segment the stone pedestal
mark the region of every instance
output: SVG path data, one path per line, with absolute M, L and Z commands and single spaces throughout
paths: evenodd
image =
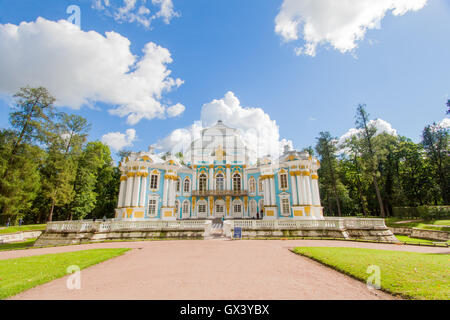
M 266 220 L 274 220 L 278 219 L 278 206 L 265 206 L 264 209 L 264 215 L 263 219 Z
M 175 221 L 176 219 L 175 207 L 162 207 L 161 210 L 161 220 L 168 221 Z

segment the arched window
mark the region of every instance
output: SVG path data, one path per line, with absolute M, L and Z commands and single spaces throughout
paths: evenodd
M 175 202 L 175 214 L 177 215 L 179 213 L 180 207 L 180 202 L 181 201 L 177 200 Z
M 199 191 L 206 191 L 207 189 L 207 178 L 206 174 L 201 174 L 199 178 Z
M 179 178 L 177 179 L 176 188 L 176 192 L 180 192 L 181 190 L 181 178 Z
M 184 193 L 189 193 L 190 191 L 190 182 L 189 178 L 185 178 L 184 183 Z
M 156 217 L 157 213 L 157 209 L 158 199 L 157 197 L 150 197 L 148 203 L 148 215 L 151 217 Z
M 199 218 L 206 218 L 207 210 L 207 202 L 205 201 L 199 201 L 198 206 L 198 214 Z
M 287 189 L 288 187 L 288 176 L 286 172 L 281 172 L 279 176 L 280 178 L 280 182 L 279 180 L 280 185 L 280 189 Z
M 182 218 L 185 219 L 189 218 L 190 208 L 190 202 L 187 200 L 186 199 L 183 203 L 182 210 Z
M 155 173 L 152 173 L 150 177 L 150 189 L 155 190 L 157 190 L 158 189 L 158 185 L 159 175 Z
M 233 190 L 236 191 L 240 191 L 241 189 L 241 177 L 240 175 L 236 173 L 237 174 L 233 175 Z
M 225 182 L 224 175 L 222 174 L 218 174 L 216 177 L 216 190 L 221 191 L 223 191 L 225 188 Z
M 249 179 L 249 193 L 254 194 L 256 191 L 256 183 L 254 178 L 253 177 Z

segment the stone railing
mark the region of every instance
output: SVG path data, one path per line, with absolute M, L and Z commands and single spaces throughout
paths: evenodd
M 230 221 L 233 225 L 233 227 L 240 227 L 244 229 L 251 229 L 255 230 L 258 229 L 285 230 L 308 229 L 326 229 L 330 230 L 337 229 L 335 230 L 346 229 L 363 229 L 386 228 L 384 221 L 384 219 L 370 219 L 348 218 L 326 218 L 322 220 L 234 220 Z
M 113 221 L 108 221 L 71 221 L 51 222 L 47 224 L 46 232 L 61 233 L 85 233 L 129 231 L 158 230 L 204 230 L 205 226 L 205 221 L 199 220 L 173 221 Z

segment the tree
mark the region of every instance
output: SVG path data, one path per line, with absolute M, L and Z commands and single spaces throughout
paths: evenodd
M 444 204 L 450 204 L 450 191 L 448 188 L 448 182 L 450 178 L 450 161 L 448 155 L 449 152 L 448 147 L 448 129 L 434 123 L 433 125 L 429 125 L 424 128 L 422 136 L 422 144 L 430 160 L 433 167 L 433 170 L 438 180 L 440 187 L 441 194 Z
M 368 167 L 371 173 L 376 194 L 380 211 L 382 217 L 385 217 L 385 212 L 383 203 L 378 182 L 378 171 L 377 167 L 378 165 L 375 154 L 373 146 L 373 139 L 376 133 L 376 129 L 373 124 L 369 124 L 369 114 L 365 111 L 366 105 L 360 104 L 357 109 L 356 122 L 357 128 L 361 130 L 360 134 L 363 142 L 361 145 L 362 156 L 365 158 L 368 163 Z
M 33 147 L 30 143 L 37 141 L 41 142 L 45 141 L 48 130 L 53 126 L 54 109 L 53 104 L 55 100 L 45 88 L 41 87 L 37 88 L 26 87 L 21 89 L 14 95 L 15 101 L 15 105 L 13 111 L 10 115 L 10 122 L 12 130 L 2 132 L 0 196 L 0 200 L 1 216 L 12 215 L 17 216 L 23 209 L 30 205 L 35 195 L 35 191 L 39 183 L 39 176 L 37 173 L 37 167 L 41 158 L 41 154 L 39 148 Z
M 320 178 L 326 181 L 332 187 L 335 199 L 338 212 L 338 216 L 342 216 L 339 195 L 337 191 L 337 179 L 336 170 L 337 166 L 336 155 L 337 148 L 336 147 L 337 139 L 332 137 L 329 132 L 320 132 L 318 140 L 315 148 L 317 153 L 321 158 Z
M 90 126 L 85 119 L 76 115 L 59 114 L 60 121 L 51 136 L 51 142 L 48 151 L 48 157 L 45 164 L 44 175 L 44 185 L 45 195 L 50 201 L 50 211 L 48 217 L 48 221 L 52 221 L 55 206 L 63 206 L 71 202 L 74 196 L 74 182 L 76 177 L 78 161 L 78 157 L 81 155 L 82 145 L 86 142 L 87 136 Z

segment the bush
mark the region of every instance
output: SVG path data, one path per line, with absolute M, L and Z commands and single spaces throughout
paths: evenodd
M 418 207 L 393 207 L 393 213 L 394 217 L 403 218 L 418 218 L 426 220 L 440 219 L 445 218 L 450 216 L 450 206 L 420 206 Z

